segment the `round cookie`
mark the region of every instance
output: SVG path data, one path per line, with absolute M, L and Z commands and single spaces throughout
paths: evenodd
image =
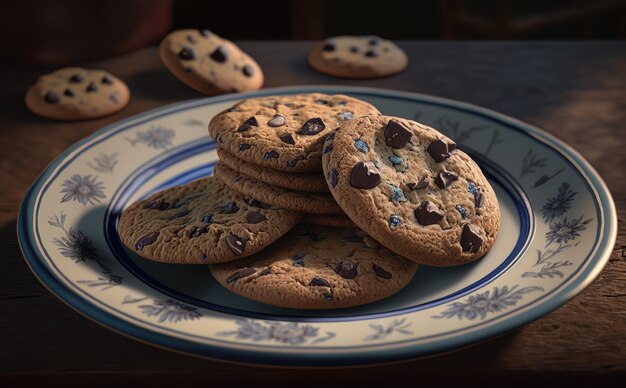
M 323 158 L 324 170 L 333 196 L 354 223 L 391 250 L 418 263 L 435 266 L 449 266 L 467 263 L 484 255 L 494 244 L 499 227 L 499 208 L 495 193 L 479 168 L 468 155 L 457 149 L 454 142 L 434 129 L 409 120 L 385 116 L 371 116 L 355 119 L 327 137 L 325 146 L 333 149 Z
M 80 120 L 97 118 L 111 114 L 121 110 L 127 105 L 130 99 L 130 93 L 128 88 L 122 81 L 105 71 L 73 67 L 60 69 L 52 73 L 40 77 L 35 85 L 28 90 L 25 98 L 25 102 L 29 110 L 40 116 L 60 120 Z
M 356 226 L 349 217 L 344 214 L 304 214 L 301 223 L 307 223 L 307 224 L 324 226 L 346 228 L 356 228 Z
M 402 72 L 408 65 L 408 57 L 401 49 L 392 42 L 376 36 L 338 36 L 321 42 L 313 48 L 308 57 L 308 62 L 313 69 L 326 74 L 343 78 L 367 79 L 385 77 Z
M 330 95 L 314 93 L 308 94 L 261 97 L 245 100 L 212 118 L 209 125 L 209 131 L 220 147 L 226 150 L 239 159 L 266 168 L 295 173 L 322 171 L 321 161 L 323 141 L 326 134 L 354 118 L 370 114 L 381 114 L 378 110 L 369 103 L 343 95 Z
M 223 149 L 218 148 L 217 151 L 220 161 L 230 168 L 245 175 L 253 177 L 258 180 L 267 184 L 292 190 L 309 192 L 328 193 L 329 189 L 321 172 L 313 173 L 304 173 L 298 174 L 279 171 L 262 167 L 249 163 L 237 158 Z
M 159 47 L 159 55 L 165 66 L 182 82 L 201 93 L 209 95 L 256 90 L 263 85 L 264 78 L 262 70 L 255 60 L 230 41 L 222 38 L 207 30 L 198 30 L 186 29 L 172 32 L 163 39 Z
M 417 269 L 417 264 L 396 255 L 382 246 L 358 229 L 341 229 L 318 226 L 298 225 L 282 238 L 280 242 L 257 254 L 248 258 L 228 263 L 209 266 L 211 273 L 217 281 L 232 292 L 253 300 L 282 307 L 308 309 L 326 309 L 348 307 L 368 303 L 385 298 L 399 291 L 411 281 Z
M 213 174 L 233 190 L 262 202 L 270 204 L 280 208 L 301 212 L 319 214 L 343 214 L 342 210 L 330 194 L 314 193 L 310 193 L 299 191 L 293 191 L 278 187 L 266 184 L 244 174 L 236 172 L 225 165 L 221 161 L 216 164 Z
M 142 257 L 161 262 L 183 264 L 221 263 L 248 256 L 257 252 L 269 245 L 290 230 L 302 218 L 299 213 L 273 207 L 246 197 L 229 189 L 218 178 L 208 177 L 162 191 L 135 203 L 122 212 L 118 227 L 120 238 L 125 245 Z

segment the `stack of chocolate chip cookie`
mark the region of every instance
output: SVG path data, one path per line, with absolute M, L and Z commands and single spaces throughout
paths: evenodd
M 212 118 L 208 130 L 219 146 L 215 175 L 158 193 L 134 204 L 123 212 L 119 225 L 120 237 L 128 247 L 145 258 L 168 263 L 209 264 L 212 275 L 222 285 L 235 293 L 254 300 L 283 307 L 316 309 L 350 307 L 382 299 L 400 290 L 410 282 L 419 264 L 446 266 L 463 264 L 482 257 L 494 244 L 499 226 L 499 209 L 495 193 L 477 165 L 448 138 L 434 129 L 410 120 L 382 115 L 372 104 L 344 95 L 305 94 L 263 97 L 245 100 Z

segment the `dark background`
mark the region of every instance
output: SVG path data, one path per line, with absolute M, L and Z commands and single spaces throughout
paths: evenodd
M 545 40 L 579 39 L 616 40 L 626 38 L 626 0 L 558 0 L 536 1 L 510 0 L 431 0 L 417 1 L 395 0 L 282 0 L 270 1 L 246 0 L 228 1 L 140 0 L 22 0 L 18 1 L 0 1 L 0 57 L 6 62 L 57 65 L 64 65 L 79 61 L 114 56 L 157 43 L 169 30 L 185 28 L 206 28 L 231 40 L 315 40 L 341 34 L 372 34 L 395 40 L 512 40 L 516 39 Z

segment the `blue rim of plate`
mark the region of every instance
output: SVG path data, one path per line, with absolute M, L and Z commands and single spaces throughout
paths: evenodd
M 513 330 L 542 316 L 564 304 L 589 285 L 599 274 L 609 258 L 617 236 L 617 221 L 615 205 L 608 189 L 597 173 L 582 156 L 569 146 L 554 137 L 533 126 L 496 112 L 467 103 L 420 94 L 373 88 L 324 86 L 293 86 L 182 102 L 155 109 L 110 125 L 99 130 L 73 145 L 51 162 L 28 190 L 20 207 L 17 226 L 19 244 L 28 265 L 37 278 L 55 295 L 79 313 L 112 330 L 151 345 L 201 357 L 253 364 L 295 366 L 344 366 L 390 362 L 432 355 L 471 345 Z M 137 326 L 123 319 L 114 316 L 93 304 L 67 287 L 51 272 L 38 252 L 33 249 L 34 231 L 27 226 L 32 225 L 35 200 L 45 181 L 64 160 L 76 149 L 111 130 L 142 118 L 170 113 L 183 107 L 190 108 L 202 105 L 238 99 L 279 94 L 310 93 L 314 92 L 346 94 L 399 99 L 450 108 L 489 119 L 516 131 L 521 132 L 554 151 L 576 169 L 593 195 L 600 218 L 599 238 L 596 242 L 592 253 L 585 260 L 588 264 L 582 271 L 572 273 L 567 281 L 574 279 L 570 283 L 560 287 L 533 302 L 532 307 L 521 314 L 503 319 L 489 327 L 477 325 L 462 335 L 443 337 L 419 346 L 407 345 L 390 349 L 376 349 L 376 346 L 362 347 L 368 351 L 352 352 L 349 358 L 333 355 L 333 348 L 326 348 L 319 351 L 281 353 L 256 349 L 242 350 L 230 347 L 196 343 L 162 334 Z

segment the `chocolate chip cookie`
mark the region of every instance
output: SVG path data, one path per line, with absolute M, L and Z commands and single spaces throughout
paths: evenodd
M 269 185 L 280 187 L 293 190 L 309 192 L 328 193 L 329 190 L 323 175 L 321 172 L 311 173 L 292 173 L 269 169 L 239 159 L 225 150 L 217 148 L 217 151 L 220 161 L 230 168 L 245 175 L 250 176 Z
M 338 36 L 321 42 L 313 48 L 308 57 L 308 62 L 313 69 L 323 73 L 342 78 L 378 78 L 388 76 L 402 72 L 408 65 L 408 57 L 401 49 L 392 42 L 376 36 Z
M 118 228 L 121 240 L 129 248 L 141 256 L 155 261 L 182 264 L 221 263 L 248 256 L 255 253 L 269 245 L 288 231 L 299 221 L 301 215 L 296 212 L 277 208 L 244 196 L 231 190 L 215 177 L 207 177 L 176 187 L 165 190 L 133 204 L 122 213 Z
M 380 114 L 376 108 L 369 103 L 343 95 L 330 95 L 315 93 L 311 94 L 272 96 L 248 99 L 217 115 L 210 121 L 209 128 L 210 134 L 217 142 L 219 146 L 238 158 L 259 166 L 294 173 L 322 171 L 321 158 L 324 137 L 332 130 L 357 117 L 370 114 Z
M 358 229 L 341 229 L 318 226 L 298 225 L 276 244 L 261 252 L 248 258 L 227 263 L 210 266 L 211 273 L 216 280 L 225 287 L 235 293 L 260 302 L 288 308 L 325 309 L 348 307 L 372 302 L 389 296 L 400 290 L 410 282 L 416 272 L 417 264 L 397 256 L 382 246 Z
M 186 29 L 172 32 L 164 38 L 159 47 L 159 52 L 161 59 L 170 72 L 181 81 L 201 93 L 208 95 L 247 91 L 259 89 L 263 85 L 264 77 L 261 69 L 257 62 L 233 43 L 207 30 L 198 30 Z
M 121 110 L 127 105 L 130 99 L 130 93 L 128 88 L 122 81 L 105 71 L 71 67 L 73 68 L 64 68 L 40 77 L 35 85 L 30 88 L 26 95 L 25 102 L 29 110 L 40 116 L 60 120 L 81 120 L 97 118 L 111 114 Z
M 480 169 L 468 155 L 457 148 L 454 142 L 434 129 L 410 120 L 386 116 L 370 116 L 355 119 L 327 137 L 324 148 L 332 148 L 323 158 L 324 171 L 333 196 L 354 223 L 393 251 L 418 263 L 435 266 L 447 266 L 467 263 L 484 255 L 494 243 L 498 232 L 500 211 L 495 193 Z
M 214 175 L 221 180 L 229 187 L 233 190 L 255 199 L 275 206 L 281 208 L 300 212 L 320 214 L 339 214 L 343 213 L 341 209 L 330 194 L 314 193 L 310 193 L 299 191 L 293 191 L 278 187 L 266 184 L 244 174 L 236 172 L 225 165 L 220 161 L 214 168 Z

